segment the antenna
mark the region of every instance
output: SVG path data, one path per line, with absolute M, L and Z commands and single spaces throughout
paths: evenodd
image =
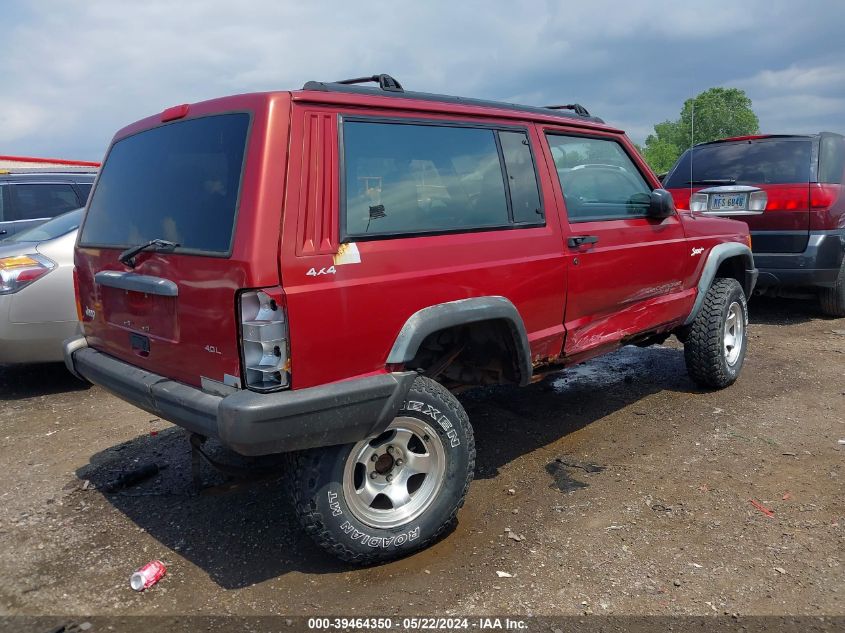
M 690 154 L 690 162 L 689 160 L 690 168 L 689 181 L 690 201 L 693 194 L 693 175 L 694 145 L 694 133 L 695 111 L 695 97 L 693 97 L 692 105 L 691 122 Z

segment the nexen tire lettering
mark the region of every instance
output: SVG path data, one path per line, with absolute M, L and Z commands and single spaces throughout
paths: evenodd
M 451 447 L 454 448 L 460 445 L 460 439 L 450 420 L 438 410 L 430 405 L 417 401 L 406 401 L 403 406 L 404 409 L 410 411 L 418 411 L 430 417 L 440 425 L 446 432 L 447 437 L 449 438 Z
M 385 548 L 392 546 L 401 546 L 408 542 L 415 540 L 420 537 L 420 528 L 417 527 L 405 533 L 394 536 L 388 538 L 372 536 L 359 531 L 346 520 L 340 528 L 354 540 L 359 541 L 363 544 L 374 548 L 378 547 Z

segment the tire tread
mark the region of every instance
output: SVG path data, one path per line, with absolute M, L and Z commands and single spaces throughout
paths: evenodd
M 363 566 L 391 560 L 410 552 L 397 552 L 393 550 L 378 550 L 365 554 L 355 551 L 339 540 L 326 528 L 322 513 L 318 510 L 314 499 L 317 492 L 315 484 L 322 469 L 326 467 L 323 463 L 328 454 L 323 448 L 289 454 L 288 459 L 290 482 L 289 489 L 292 503 L 299 521 L 308 535 L 324 550 L 343 561 Z M 459 501 L 439 528 L 425 539 L 415 544 L 414 550 L 424 549 L 438 540 L 455 523 L 458 510 L 462 507 L 474 474 L 476 453 L 473 431 L 466 414 L 454 395 L 434 380 L 424 377 L 418 377 L 408 393 L 423 392 L 432 396 L 449 409 L 451 413 L 462 419 L 468 446 L 468 468 Z
M 826 315 L 834 317 L 845 317 L 845 260 L 843 260 L 834 286 L 830 288 L 821 288 L 819 294 L 819 301 L 821 309 Z
M 699 385 L 712 388 L 724 388 L 736 379 L 725 372 L 723 364 L 722 333 L 722 312 L 731 295 L 738 289 L 743 292 L 739 282 L 732 278 L 717 278 L 707 292 L 700 310 L 696 318 L 690 326 L 684 344 L 685 361 L 689 375 Z

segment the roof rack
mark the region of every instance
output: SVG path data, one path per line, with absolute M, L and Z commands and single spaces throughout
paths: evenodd
M 582 116 L 589 117 L 590 115 L 586 108 L 579 104 L 575 103 L 576 104 L 556 105 L 551 105 L 543 106 L 547 109 L 558 110 L 571 110 Z
M 400 83 L 394 78 L 387 74 L 380 74 L 367 77 L 341 80 L 334 83 L 346 85 L 374 82 L 379 84 L 379 86 L 382 90 L 398 92 L 404 92 L 404 91 Z
M 551 114 L 572 119 L 584 119 L 597 123 L 605 123 L 601 118 L 593 116 L 580 104 L 556 105 L 544 107 L 532 106 L 462 97 L 411 91 L 405 91 L 399 82 L 389 74 L 376 74 L 374 75 L 332 82 L 309 81 L 304 84 L 302 89 L 308 91 L 333 92 L 364 94 L 448 103 L 504 109 L 546 115 Z M 377 83 L 379 87 L 359 85 L 365 83 Z

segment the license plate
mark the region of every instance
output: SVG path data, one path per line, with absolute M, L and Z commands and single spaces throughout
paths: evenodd
M 717 211 L 745 210 L 747 206 L 747 193 L 718 193 L 710 195 L 710 211 Z

